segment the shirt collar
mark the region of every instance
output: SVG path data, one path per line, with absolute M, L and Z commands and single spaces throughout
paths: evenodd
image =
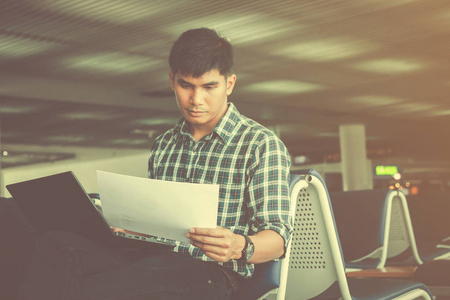
M 213 135 L 214 133 L 217 135 L 221 138 L 224 143 L 226 143 L 230 140 L 232 133 L 233 130 L 236 126 L 239 120 L 240 114 L 237 109 L 234 105 L 233 103 L 228 103 L 228 107 L 227 111 L 216 126 L 213 131 Z
M 240 114 L 232 102 L 228 103 L 228 107 L 227 111 L 216 126 L 211 134 L 207 135 L 204 140 L 209 140 L 215 135 L 219 137 L 223 141 L 221 142 L 227 143 L 231 137 L 232 131 L 235 126 L 239 122 Z M 183 117 L 177 124 L 174 128 L 174 133 L 182 137 L 190 137 L 191 135 L 189 127 L 189 124 Z

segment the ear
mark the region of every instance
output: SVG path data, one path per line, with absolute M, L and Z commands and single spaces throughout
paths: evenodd
M 172 70 L 169 72 L 169 79 L 172 91 L 173 89 L 174 91 L 174 81 L 175 75 Z
M 233 74 L 227 77 L 229 78 L 226 79 L 227 87 L 227 93 L 226 91 L 227 96 L 231 95 L 232 92 L 236 82 L 237 78 L 235 74 Z

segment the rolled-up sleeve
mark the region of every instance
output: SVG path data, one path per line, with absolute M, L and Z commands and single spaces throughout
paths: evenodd
M 248 193 L 248 207 L 250 215 L 250 231 L 255 234 L 263 230 L 272 230 L 278 233 L 284 240 L 286 248 L 292 232 L 292 219 L 289 214 L 290 202 L 289 190 L 290 168 L 290 156 L 284 144 L 275 136 L 266 136 L 257 147 L 250 170 L 251 176 Z

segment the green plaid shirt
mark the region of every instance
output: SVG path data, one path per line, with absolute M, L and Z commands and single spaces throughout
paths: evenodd
M 199 183 L 206 184 L 220 184 L 220 191 L 217 225 L 227 228 L 237 234 L 253 235 L 262 230 L 274 230 L 284 238 L 285 244 L 289 240 L 292 229 L 292 221 L 289 216 L 289 179 L 290 157 L 284 144 L 269 130 L 252 120 L 240 114 L 231 102 L 227 111 L 215 128 L 213 132 L 196 142 L 190 134 L 189 124 L 183 119 L 172 129 L 163 134 L 156 139 L 151 150 L 149 162 L 149 178 L 171 181 Z M 246 263 L 240 260 L 231 260 L 221 265 L 230 268 L 245 277 L 250 277 L 253 273 L 254 265 Z M 188 253 L 195 258 L 207 261 L 213 261 L 197 248 L 187 243 L 178 242 L 175 251 L 182 253 Z

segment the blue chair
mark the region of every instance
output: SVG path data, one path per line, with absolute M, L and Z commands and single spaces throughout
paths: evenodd
M 370 278 L 346 278 L 345 265 L 339 238 L 337 231 L 332 208 L 326 186 L 321 176 L 314 170 L 301 171 L 299 176 L 308 183 L 308 186 L 300 191 L 296 206 L 295 225 L 291 248 L 289 267 L 287 278 L 286 299 L 376 299 L 380 300 L 387 299 L 433 299 L 427 286 L 421 283 L 404 280 L 394 280 Z
M 260 264 L 255 264 L 255 272 L 251 278 L 242 282 L 239 289 L 236 299 L 243 300 L 263 299 L 270 295 L 276 294 L 276 300 L 284 300 L 285 296 L 287 277 L 290 255 L 291 244 L 289 242 L 284 258 Z M 308 185 L 305 181 L 301 179 L 299 175 L 291 175 L 290 186 L 290 195 L 291 209 L 290 213 L 293 219 L 295 212 L 295 204 L 297 200 L 299 192 Z
M 389 233 L 387 224 L 389 219 L 392 198 L 393 194 L 391 190 L 380 189 L 376 190 L 366 190 L 335 192 L 330 192 L 330 197 L 333 208 L 334 215 L 347 269 L 349 268 L 356 269 L 379 268 L 383 267 L 386 261 L 387 245 Z M 359 243 L 354 243 L 356 239 Z
M 374 190 L 361 190 L 330 193 L 331 200 L 347 268 L 357 269 L 376 268 L 381 268 L 385 266 L 387 261 L 391 264 L 409 264 L 420 265 L 422 262 L 419 256 L 411 223 L 408 217 L 408 207 L 403 193 L 397 190 L 381 189 Z M 353 242 L 358 239 L 358 243 Z
M 33 246 L 36 233 L 36 229 L 31 225 L 26 217 L 22 213 L 21 209 L 14 200 L 13 198 L 6 198 L 0 197 L 0 227 L 4 229 L 2 235 L 2 242 L 0 246 L 0 299 L 16 299 L 26 273 L 27 267 L 27 262 L 32 253 Z
M 421 260 L 424 262 L 443 258 L 447 258 L 450 254 L 450 247 L 449 243 L 450 237 L 450 193 L 447 191 L 436 191 L 413 195 L 406 196 L 407 202 L 409 209 L 411 221 L 414 228 L 414 234 L 416 239 L 416 243 Z
M 414 232 L 410 216 L 408 204 L 405 196 L 403 192 L 396 190 L 396 196 L 393 198 L 391 206 L 391 216 L 388 224 L 389 228 L 387 261 L 386 264 L 393 265 L 421 265 L 423 262 L 418 250 Z
M 406 197 L 401 191 L 397 191 L 398 195 L 392 205 L 392 216 L 390 224 L 389 242 L 387 257 L 387 264 L 392 265 L 412 265 L 410 264 L 420 265 L 427 261 L 445 258 L 448 258 L 450 254 L 450 249 L 445 238 L 445 234 L 440 237 L 444 240 L 431 242 L 427 238 L 423 239 L 423 234 L 420 234 L 424 229 L 425 224 L 417 222 L 418 215 L 423 214 L 430 210 L 439 211 L 442 218 L 442 211 L 446 212 L 449 207 L 444 207 L 437 205 L 431 200 L 419 209 L 414 206 L 417 204 L 410 200 L 408 201 Z M 427 221 L 431 223 L 437 222 L 438 215 L 428 217 Z M 440 232 L 448 230 L 448 225 L 443 225 Z M 433 232 L 429 232 L 430 237 L 442 233 Z M 419 239 L 416 238 L 416 230 L 419 234 Z M 449 219 L 444 216 L 445 222 Z M 430 231 L 438 230 L 436 227 Z M 415 221 L 413 224 L 413 218 Z
M 102 214 L 103 214 L 103 212 L 101 204 L 100 195 L 97 193 L 90 193 L 88 194 L 91 200 L 91 201 L 97 210 Z

